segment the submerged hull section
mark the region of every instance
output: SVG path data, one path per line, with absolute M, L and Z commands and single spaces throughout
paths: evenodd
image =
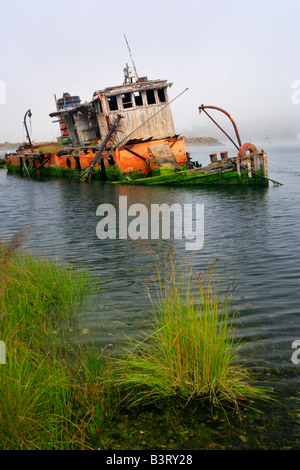
M 263 151 L 254 155 L 245 157 L 239 157 L 217 161 L 205 167 L 185 170 L 181 167 L 179 170 L 165 169 L 160 170 L 160 174 L 145 178 L 135 179 L 134 181 L 126 180 L 121 182 L 128 184 L 153 186 L 157 185 L 178 186 L 188 186 L 217 185 L 238 185 L 261 186 L 269 186 L 267 156 Z

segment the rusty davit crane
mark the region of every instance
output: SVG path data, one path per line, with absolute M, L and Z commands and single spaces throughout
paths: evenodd
M 230 160 L 235 163 L 238 175 L 241 176 L 241 169 L 248 170 L 248 177 L 252 179 L 252 174 L 256 175 L 268 181 L 272 181 L 276 185 L 281 185 L 283 184 L 268 178 L 267 157 L 263 150 L 259 152 L 254 144 L 250 143 L 242 144 L 239 132 L 236 123 L 230 114 L 225 110 L 219 107 L 210 105 L 201 105 L 199 108 L 199 113 L 204 112 L 211 120 L 226 136 L 238 150 L 238 155 Z M 207 109 L 216 110 L 226 115 L 232 123 L 236 137 L 237 144 L 228 134 L 212 117 L 208 112 Z M 228 160 L 228 153 L 224 151 L 221 155 L 221 160 Z M 211 154 L 211 159 L 212 163 L 217 163 L 217 154 Z M 263 175 L 260 175 L 256 170 L 263 170 Z

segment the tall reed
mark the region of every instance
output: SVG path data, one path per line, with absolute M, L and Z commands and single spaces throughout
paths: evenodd
M 204 276 L 195 276 L 192 271 L 178 275 L 175 264 L 172 260 L 164 274 L 160 273 L 157 286 L 157 297 L 150 296 L 155 314 L 153 334 L 136 343 L 132 342 L 124 357 L 116 360 L 116 373 L 120 386 L 125 387 L 131 395 L 131 404 L 149 403 L 166 398 L 178 396 L 188 401 L 194 398 L 207 399 L 213 404 L 219 405 L 225 403 L 236 406 L 244 399 L 267 398 L 264 390 L 254 385 L 246 371 L 237 362 L 240 345 L 235 344 L 232 328 L 233 324 L 230 309 L 231 290 L 222 294 L 218 283 L 215 283 L 212 271 L 207 272 Z

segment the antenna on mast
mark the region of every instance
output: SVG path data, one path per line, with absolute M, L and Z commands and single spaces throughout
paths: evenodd
M 131 84 L 132 82 L 132 78 L 135 77 L 137 81 L 139 80 L 136 68 L 132 55 L 130 47 L 125 34 L 124 35 L 125 39 L 130 56 L 132 62 L 133 68 L 133 69 L 126 64 L 126 69 L 124 69 L 125 77 L 125 81 L 126 83 L 128 79 Z

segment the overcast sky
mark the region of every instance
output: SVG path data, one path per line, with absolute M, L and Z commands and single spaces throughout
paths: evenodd
M 168 91 L 171 100 L 185 89 L 190 88 L 171 105 L 177 133 L 189 136 L 210 135 L 225 141 L 221 133 L 204 115 L 199 116 L 198 106 L 202 104 L 219 106 L 226 109 L 236 121 L 243 142 L 262 143 L 267 135 L 273 141 L 286 139 L 295 140 L 300 132 L 300 104 L 292 103 L 292 95 L 298 90 L 291 88 L 294 82 L 300 81 L 300 0 L 185 0 L 127 0 L 48 0 L 2 1 L 0 36 L 1 50 L 0 75 L 0 141 L 24 141 L 23 117 L 28 108 L 32 110 L 32 140 L 55 140 L 59 133 L 58 124 L 52 123 L 49 113 L 55 110 L 54 93 L 59 97 L 65 92 L 80 96 L 83 101 L 90 100 L 95 90 L 122 84 L 124 66 L 131 61 L 124 38 L 124 32 L 129 42 L 139 76 L 146 76 L 150 79 L 166 79 L 174 84 Z M 231 127 L 217 112 L 213 115 L 233 136 Z M 5 104 L 3 94 L 4 83 L 6 91 Z

